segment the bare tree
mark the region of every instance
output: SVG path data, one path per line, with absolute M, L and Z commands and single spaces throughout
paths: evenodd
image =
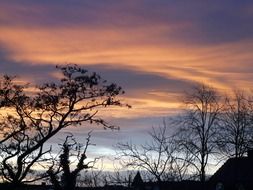
M 26 151 L 36 143 L 36 137 L 37 136 L 33 135 L 34 129 L 31 124 L 27 119 L 25 111 L 30 107 L 30 98 L 25 94 L 24 90 L 28 86 L 24 85 L 15 84 L 14 80 L 15 77 L 4 76 L 1 81 L 0 89 L 1 109 L 6 111 L 1 113 L 1 118 L 0 123 L 1 129 L 0 148 L 1 168 L 0 166 L 1 173 L 0 173 L 4 180 L 12 183 L 14 187 L 18 185 L 20 181 L 27 182 L 32 182 L 41 178 L 42 177 L 37 177 L 31 178 L 31 176 L 36 176 L 34 171 L 31 167 L 36 163 L 46 159 L 42 156 L 50 151 L 50 150 L 43 151 L 43 145 L 38 148 L 37 151 L 32 152 L 28 155 L 23 153 Z M 30 179 L 27 178 L 30 174 Z
M 171 171 L 167 177 L 167 179 L 172 179 L 173 181 L 177 181 L 188 180 L 194 178 L 194 176 L 188 174 L 192 173 L 191 170 L 191 165 L 193 158 L 193 156 L 187 151 L 182 151 L 181 147 L 178 147 L 178 143 L 172 139 L 171 144 L 172 142 L 174 146 L 173 149 L 173 159 L 171 163 Z
M 178 147 L 180 151 L 188 156 L 191 167 L 195 168 L 198 174 L 200 181 L 203 182 L 206 180 L 206 167 L 208 163 L 210 156 L 214 151 L 215 145 L 214 141 L 217 133 L 217 128 L 219 120 L 219 115 L 222 110 L 222 107 L 219 102 L 219 95 L 216 90 L 211 87 L 204 85 L 199 85 L 194 87 L 192 92 L 185 94 L 184 101 L 186 108 L 185 114 L 177 119 L 177 123 L 179 127 L 177 134 L 176 133 L 177 139 Z
M 161 182 L 164 178 L 170 172 L 173 160 L 173 155 L 172 157 L 173 150 L 170 146 L 169 139 L 166 133 L 167 129 L 165 122 L 164 126 L 157 129 L 153 128 L 152 132 L 148 133 L 151 137 L 151 141 L 143 145 L 138 146 L 128 142 L 126 143 L 117 143 L 118 152 L 117 153 L 122 160 L 122 164 L 127 167 L 137 168 L 148 171 L 158 182 Z
M 92 168 L 90 168 L 90 169 L 86 171 L 79 176 L 77 180 L 77 186 L 82 187 L 99 187 L 103 185 L 103 181 L 104 177 L 103 172 L 102 170 L 95 170 Z
M 40 146 L 38 150 L 32 152 L 26 155 L 26 151 L 33 147 L 37 142 L 36 137 L 38 136 L 33 136 L 32 133 L 34 131 L 29 131 L 28 129 L 20 131 L 18 134 L 13 135 L 7 142 L 1 145 L 1 173 L 3 175 L 4 179 L 11 183 L 12 183 L 13 187 L 19 186 L 20 182 L 25 183 L 30 183 L 38 180 L 43 178 L 44 176 L 39 174 L 34 171 L 32 167 L 48 160 L 44 155 L 50 152 L 51 148 L 44 150 L 44 144 Z M 14 127 L 17 125 L 16 121 L 11 120 L 10 123 L 12 122 Z
M 81 172 L 77 179 L 77 186 L 80 187 L 89 187 L 93 188 L 96 187 L 100 187 L 104 185 L 106 180 L 105 181 L 106 172 L 104 172 L 104 157 L 99 157 L 99 163 L 96 163 L 93 168 L 89 168 L 89 170 L 84 170 L 86 171 Z
M 56 190 L 74 190 L 76 186 L 76 182 L 77 178 L 81 171 L 87 169 L 92 168 L 95 163 L 97 159 L 84 163 L 87 158 L 86 154 L 88 146 L 90 146 L 91 145 L 90 140 L 90 134 L 89 132 L 85 146 L 81 144 L 76 142 L 76 141 L 71 134 L 71 136 L 67 136 L 64 142 L 61 146 L 62 152 L 59 157 L 59 160 L 54 160 L 53 164 L 50 167 L 47 172 L 53 185 Z M 75 168 L 71 170 L 71 166 L 75 164 L 76 162 L 76 166 Z M 74 158 L 74 161 L 70 161 L 73 160 Z
M 105 187 L 107 185 L 125 186 L 130 188 L 132 184 L 135 173 L 133 170 L 122 170 L 115 167 L 113 172 L 110 172 L 104 173 L 103 178 L 104 183 Z
M 253 147 L 252 141 L 253 136 L 252 115 L 252 108 L 251 104 L 249 100 L 242 91 L 236 91 L 233 95 L 226 98 L 224 105 L 224 110 L 222 116 L 222 121 L 220 124 L 220 128 L 217 138 L 217 144 L 222 154 L 229 158 L 230 157 L 242 157 L 247 153 L 248 149 Z
M 116 97 L 123 93 L 122 89 L 115 84 L 109 84 L 96 73 L 90 73 L 83 69 L 76 66 L 69 66 L 65 67 L 56 67 L 62 72 L 62 79 L 58 82 L 47 83 L 39 87 L 35 87 L 35 94 L 27 94 L 26 88 L 29 86 L 14 85 L 10 79 L 10 85 L 3 85 L 0 90 L 1 100 L 1 108 L 9 110 L 6 115 L 2 115 L 2 123 L 1 127 L 9 127 L 12 131 L 3 132 L 1 140 L 1 149 L 3 162 L 1 165 L 1 172 L 5 179 L 10 182 L 17 185 L 27 181 L 26 178 L 28 173 L 32 171 L 32 167 L 39 161 L 43 161 L 42 157 L 51 149 L 44 150 L 43 145 L 62 129 L 70 126 L 74 126 L 91 123 L 101 125 L 105 128 L 116 128 L 103 120 L 98 114 L 102 110 L 112 106 L 122 106 L 121 102 Z M 17 87 L 13 93 L 11 90 L 11 86 Z
M 26 102 L 28 98 L 23 91 L 25 87 L 25 85 L 19 85 L 14 83 L 13 80 L 16 78 L 5 75 L 0 79 L 0 108 L 1 112 L 0 117 L 0 146 L 5 142 L 25 129 L 24 122 L 19 125 L 12 126 L 14 125 L 11 124 L 15 122 L 16 118 L 14 117 L 23 117 L 23 114 L 22 107 L 24 107 Z M 13 108 L 8 110 L 16 113 L 14 114 L 10 114 L 6 113 L 6 110 L 11 107 L 11 108 Z

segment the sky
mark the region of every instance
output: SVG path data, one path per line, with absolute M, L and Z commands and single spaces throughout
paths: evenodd
M 98 72 L 103 78 L 122 86 L 126 93 L 121 99 L 131 105 L 131 109 L 123 108 L 106 111 L 103 114 L 106 120 L 121 127 L 120 131 L 109 131 L 96 127 L 93 132 L 96 149 L 92 149 L 94 156 L 98 152 L 109 155 L 115 151 L 112 145 L 120 141 L 132 141 L 142 143 L 147 139 L 147 133 L 151 128 L 161 125 L 163 119 L 180 112 L 181 108 L 180 96 L 196 82 L 206 83 L 218 89 L 227 91 L 234 88 L 251 89 L 253 81 L 253 2 L 249 0 L 205 0 L 180 0 L 90 0 L 21 0 L 0 0 L 0 74 L 18 75 L 21 81 L 32 83 L 41 83 L 58 78 L 54 65 L 77 64 L 89 70 Z M 70 130 L 81 138 L 88 132 L 84 125 Z M 57 144 L 62 134 L 52 141 Z

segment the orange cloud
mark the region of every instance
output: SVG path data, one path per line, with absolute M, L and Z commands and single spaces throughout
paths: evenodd
M 234 85 L 244 87 L 248 87 L 253 84 L 248 80 L 253 78 L 251 72 L 245 73 L 239 69 L 251 68 L 253 58 L 252 51 L 253 45 L 251 41 L 244 41 L 215 44 L 192 44 L 185 43 L 180 39 L 176 39 L 170 38 L 170 34 L 191 24 L 188 23 L 171 25 L 157 24 L 154 26 L 141 26 L 134 28 L 98 27 L 72 26 L 71 28 L 65 27 L 39 27 L 5 26 L 1 26 L 1 30 L 0 43 L 10 52 L 6 55 L 9 60 L 37 65 L 42 64 L 54 64 L 75 63 L 85 65 L 100 64 L 106 67 L 127 69 L 139 72 L 146 72 L 167 78 L 172 78 L 180 80 L 208 83 L 220 89 L 228 89 Z M 143 89 L 137 92 L 136 98 L 126 95 L 126 100 L 134 105 L 134 109 L 127 112 L 123 111 L 114 111 L 114 117 L 136 117 L 140 115 L 150 116 L 156 114 L 164 116 L 171 110 L 177 109 L 179 104 L 173 99 L 168 98 L 155 94 L 154 91 L 146 91 Z M 57 73 L 52 73 L 51 75 L 58 78 Z M 32 78 L 23 79 L 28 81 Z M 167 35 L 166 39 L 163 34 Z

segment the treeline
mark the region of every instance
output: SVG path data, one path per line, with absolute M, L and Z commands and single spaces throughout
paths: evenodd
M 12 190 L 26 183 L 30 183 L 49 179 L 55 190 L 70 190 L 75 189 L 76 185 L 84 183 L 89 186 L 95 186 L 113 184 L 130 186 L 133 179 L 133 172 L 123 176 L 118 172 L 111 174 L 92 171 L 88 173 L 79 181 L 79 177 L 83 170 L 92 168 L 97 160 L 87 161 L 86 152 L 90 144 L 90 132 L 85 142 L 77 142 L 73 135 L 67 135 L 64 140 L 59 146 L 60 151 L 56 153 L 53 147 L 48 146 L 50 140 L 63 129 L 73 126 L 96 124 L 106 128 L 114 129 L 118 127 L 109 124 L 98 114 L 114 106 L 129 106 L 121 102 L 119 96 L 125 92 L 114 83 L 109 83 L 101 78 L 97 73 L 91 73 L 77 66 L 57 67 L 63 77 L 58 81 L 35 86 L 18 82 L 15 77 L 7 76 L 2 76 L 0 84 L 0 174 L 2 182 L 11 184 Z M 225 95 L 220 93 L 215 89 L 206 85 L 197 85 L 185 94 L 182 99 L 185 109 L 181 114 L 164 122 L 162 127 L 155 128 L 149 133 L 151 140 L 147 143 L 139 146 L 129 142 L 117 144 L 117 158 L 124 167 L 131 169 L 135 168 L 145 172 L 146 178 L 160 182 L 166 180 L 180 181 L 186 179 L 197 179 L 203 182 L 206 180 L 206 173 L 211 161 L 219 162 L 231 157 L 243 157 L 253 146 L 253 102 L 251 96 L 245 95 L 241 90 Z M 35 169 L 42 168 L 44 172 Z
M 184 107 L 183 113 L 174 117 L 163 123 L 163 127 L 155 128 L 150 132 L 151 142 L 137 146 L 128 142 L 118 144 L 120 158 L 122 158 L 122 164 L 129 167 L 142 169 L 148 171 L 155 181 L 171 180 L 178 181 L 188 179 L 200 180 L 201 182 L 205 182 L 207 177 L 207 168 L 212 168 L 218 164 L 223 162 L 230 158 L 235 157 L 239 158 L 245 156 L 249 150 L 253 149 L 253 99 L 251 94 L 247 95 L 242 91 L 238 91 L 229 92 L 229 95 L 222 94 L 215 89 L 207 85 L 201 84 L 196 86 L 184 94 L 181 100 Z

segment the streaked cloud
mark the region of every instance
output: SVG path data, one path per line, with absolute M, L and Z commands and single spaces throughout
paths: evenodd
M 1 2 L 0 28 L 1 32 L 0 43 L 1 72 L 21 75 L 27 81 L 39 82 L 46 78 L 52 80 L 57 76 L 50 65 L 74 63 L 100 72 L 112 81 L 115 81 L 127 89 L 127 98 L 131 103 L 139 105 L 140 110 L 149 107 L 150 112 L 168 107 L 174 109 L 178 103 L 175 97 L 181 93 L 179 89 L 186 89 L 194 82 L 206 82 L 221 89 L 226 89 L 236 86 L 246 87 L 251 85 L 252 74 L 251 69 L 253 56 L 251 52 L 253 44 L 252 28 L 251 22 L 253 18 L 251 11 L 253 5 L 251 1 L 240 2 L 236 1 L 197 1 L 193 2 L 185 1 L 153 1 L 149 0 L 127 1 L 77 1 L 73 2 L 67 1 L 35 1 L 27 0 L 22 2 L 18 1 Z M 136 116 L 144 112 L 137 112 Z
M 122 99 L 132 105 L 133 109 L 126 109 L 122 108 L 109 110 L 103 114 L 108 120 L 122 126 L 122 130 L 128 135 L 141 135 L 143 131 L 147 129 L 166 116 L 177 113 L 180 109 L 180 102 L 178 98 L 184 90 L 188 89 L 194 82 L 205 82 L 212 85 L 221 90 L 225 90 L 233 88 L 243 88 L 250 89 L 253 85 L 253 2 L 249 0 L 240 1 L 236 0 L 181 1 L 167 0 L 130 0 L 126 1 L 110 0 L 78 0 L 70 1 L 66 0 L 42 1 L 25 0 L 21 1 L 0 1 L 0 72 L 20 76 L 20 80 L 25 82 L 40 83 L 46 80 L 55 80 L 59 74 L 54 70 L 54 65 L 71 63 L 81 65 L 89 70 L 98 72 L 105 78 L 122 86 L 126 92 Z M 103 145 L 110 137 L 99 131 L 97 140 Z

